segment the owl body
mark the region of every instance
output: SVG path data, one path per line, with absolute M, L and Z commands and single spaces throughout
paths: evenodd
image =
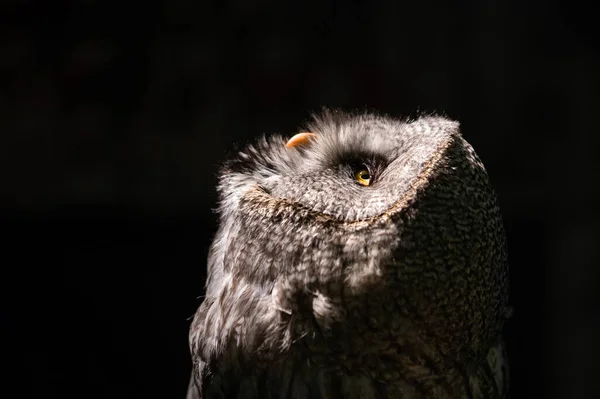
M 369 114 L 357 115 L 329 112 L 315 118 L 309 129 L 317 136 L 299 147 L 287 148 L 279 135 L 260 140 L 223 166 L 220 187 L 220 225 L 209 255 L 206 297 L 197 312 L 189 334 L 194 367 L 188 398 L 504 398 L 507 394 L 507 368 L 501 330 L 507 314 L 508 276 L 504 231 L 496 199 L 483 166 L 470 145 L 460 135 L 457 123 L 436 116 L 410 121 L 401 121 Z M 369 185 L 357 184 L 357 171 L 368 171 Z

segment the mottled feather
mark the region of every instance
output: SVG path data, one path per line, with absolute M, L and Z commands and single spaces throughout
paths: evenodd
M 209 255 L 206 297 L 196 314 L 190 330 L 190 344 L 194 367 L 187 398 L 240 398 L 315 398 L 506 398 L 508 394 L 508 371 L 501 331 L 507 315 L 508 273 L 505 238 L 496 197 L 482 162 L 461 135 L 457 123 L 441 117 L 429 116 L 410 121 L 367 114 L 352 115 L 339 112 L 324 112 L 306 126 L 318 138 L 293 149 L 285 146 L 286 138 L 276 135 L 262 138 L 225 163 L 220 175 L 220 225 Z M 374 183 L 367 187 L 355 183 L 353 171 L 359 166 L 368 166 Z

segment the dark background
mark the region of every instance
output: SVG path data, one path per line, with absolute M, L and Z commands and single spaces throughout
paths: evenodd
M 266 132 L 295 133 L 311 112 L 324 106 L 376 110 L 396 116 L 414 115 L 418 111 L 440 111 L 461 122 L 463 133 L 483 159 L 499 196 L 509 239 L 514 316 L 505 329 L 513 372 L 513 398 L 600 398 L 597 374 L 599 322 L 597 225 L 599 221 L 597 99 L 600 86 L 599 38 L 594 10 L 583 2 L 531 1 L 410 2 L 392 1 L 211 1 L 127 2 L 6 0 L 0 6 L 0 179 L 2 237 L 0 328 L 0 360 L 7 368 L 0 385 L 1 397 L 184 398 L 190 369 L 187 341 L 188 319 L 198 306 L 203 289 L 207 249 L 215 229 L 215 170 L 232 148 Z

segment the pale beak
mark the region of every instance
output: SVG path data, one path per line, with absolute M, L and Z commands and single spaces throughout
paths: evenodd
M 302 146 L 308 144 L 310 140 L 316 139 L 317 135 L 313 133 L 307 132 L 303 132 L 295 135 L 287 141 L 286 145 L 284 145 L 288 148 L 290 148 L 298 146 Z

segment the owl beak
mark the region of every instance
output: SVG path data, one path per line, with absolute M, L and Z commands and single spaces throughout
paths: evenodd
M 316 139 L 317 135 L 313 133 L 307 132 L 303 132 L 295 135 L 287 141 L 286 145 L 284 145 L 288 148 L 289 148 L 306 145 L 310 142 L 310 140 Z

